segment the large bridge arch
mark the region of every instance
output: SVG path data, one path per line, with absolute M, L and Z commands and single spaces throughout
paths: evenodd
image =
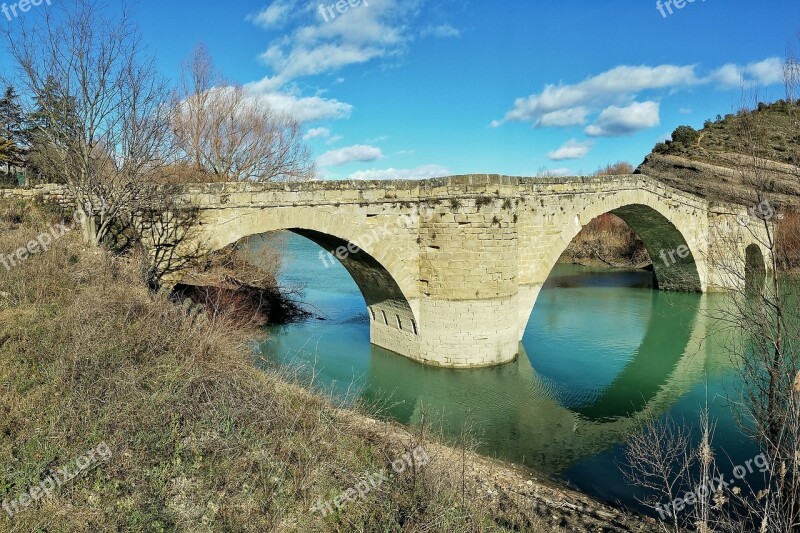
M 659 289 L 666 290 L 704 292 L 708 289 L 707 268 L 707 214 L 700 204 L 661 194 L 658 190 L 631 190 L 613 191 L 608 194 L 594 196 L 583 201 L 571 201 L 573 211 L 560 216 L 544 215 L 551 220 L 539 221 L 534 209 L 532 224 L 536 228 L 555 226 L 543 243 L 533 242 L 543 234 L 539 230 L 533 239 L 523 233 L 520 239 L 520 247 L 529 246 L 537 247 L 543 252 L 533 261 L 520 260 L 520 303 L 519 336 L 521 341 L 540 291 L 562 254 L 588 223 L 603 214 L 610 213 L 617 215 L 640 237 L 651 257 Z
M 199 233 L 196 238 L 205 253 L 215 252 L 248 237 L 280 231 L 289 231 L 304 237 L 322 247 L 321 259 L 328 262 L 339 261 L 353 278 L 365 301 L 370 319 L 370 340 L 374 344 L 412 358 L 417 358 L 416 348 L 419 325 L 418 304 L 414 297 L 416 286 L 405 262 L 395 251 L 391 229 L 384 226 L 358 225 L 353 218 L 317 210 L 311 212 L 303 208 L 274 208 L 270 209 L 246 209 L 210 210 L 203 212 Z

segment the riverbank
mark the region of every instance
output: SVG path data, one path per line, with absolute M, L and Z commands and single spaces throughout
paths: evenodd
M 0 517 L 0 530 L 94 531 L 99 530 L 172 531 L 348 531 L 352 530 L 427 531 L 654 531 L 655 523 L 628 516 L 530 472 L 437 444 L 433 434 L 419 434 L 339 408 L 330 400 L 297 387 L 278 372 L 257 369 L 246 330 L 237 329 L 222 315 L 213 318 L 187 300 L 178 306 L 163 294 L 153 295 L 143 286 L 134 261 L 83 248 L 76 232 L 68 231 L 49 247 L 0 272 L 0 454 L 5 467 L 0 474 L 0 500 L 9 504 Z M 0 204 L 0 252 L 8 254 L 65 222 L 57 211 L 17 202 Z M 366 475 L 390 471 L 400 459 L 421 446 L 429 459 L 352 499 Z M 40 486 L 51 474 L 80 461 L 87 451 L 102 446 L 109 459 L 94 463 L 44 493 Z M 342 506 L 327 514 L 311 508 L 319 502 L 338 501 Z
M 626 512 L 599 502 L 584 494 L 568 488 L 558 481 L 528 468 L 497 460 L 435 442 L 428 441 L 424 444 L 426 452 L 438 465 L 441 470 L 439 475 L 450 476 L 456 471 L 456 482 L 463 481 L 466 497 L 483 503 L 497 524 L 502 525 L 510 510 L 518 510 L 524 518 L 521 529 L 525 531 L 599 531 L 608 532 L 661 531 L 655 520 Z M 415 436 L 402 426 L 378 420 L 350 411 L 340 411 L 343 420 L 348 420 L 367 437 L 378 438 L 400 448 L 410 442 L 417 442 Z M 520 525 L 513 525 L 512 530 L 520 529 Z M 512 522 L 506 522 L 505 526 L 512 526 Z

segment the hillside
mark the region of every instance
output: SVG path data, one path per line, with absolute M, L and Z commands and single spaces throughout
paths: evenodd
M 760 189 L 777 203 L 796 206 L 800 204 L 800 105 L 781 101 L 770 104 L 759 104 L 757 109 L 750 111 L 745 110 L 707 121 L 702 129 L 697 131 L 688 126 L 680 126 L 674 132 L 671 141 L 658 144 L 636 171 L 650 176 L 677 188 L 711 199 L 750 205 L 755 201 L 755 190 Z

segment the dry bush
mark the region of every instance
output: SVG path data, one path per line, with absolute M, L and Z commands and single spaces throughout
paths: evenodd
M 785 270 L 792 270 L 800 268 L 800 212 L 797 208 L 791 207 L 783 211 L 783 218 L 777 223 L 776 234 L 778 261 L 778 265 Z
M 3 229 L 12 229 L 13 225 L 22 223 L 25 219 L 25 212 L 26 210 L 24 201 L 6 201 L 0 208 L 0 223 L 4 223 L 7 227 Z
M 565 251 L 559 261 L 564 262 L 582 264 L 595 264 L 599 263 L 614 267 L 643 267 L 652 263 L 648 253 L 640 239 L 621 218 L 611 213 L 606 213 L 590 221 L 573 240 Z M 627 162 L 622 161 L 607 165 L 597 170 L 593 176 L 627 175 L 634 173 L 634 166 Z
M 48 251 L 42 251 L 22 261 L 14 260 L 14 264 L 6 258 L 8 269 L 0 262 L 0 276 L 4 288 L 0 290 L 0 310 L 5 305 L 18 305 L 33 304 L 40 300 L 45 300 L 63 292 L 64 277 L 71 265 L 78 261 L 74 248 L 63 246 L 61 240 L 54 239 Z M 52 236 L 51 230 L 59 224 L 64 224 L 74 232 L 74 227 L 61 211 L 53 207 L 16 200 L 0 202 L 0 254 L 11 257 L 20 248 L 24 247 L 44 232 Z
M 624 161 L 620 161 L 613 164 L 609 164 L 597 170 L 594 175 L 597 176 L 607 176 L 624 175 L 633 174 L 635 169 L 633 165 Z
M 177 161 L 161 167 L 155 176 L 158 183 L 170 185 L 199 184 L 220 182 L 225 180 L 188 161 Z
M 606 213 L 590 221 L 573 240 L 562 255 L 561 262 L 584 263 L 595 263 L 599 262 L 608 266 L 642 267 L 652 263 L 643 243 L 624 221 L 612 213 Z
M 302 304 L 303 288 L 299 286 L 291 287 L 279 286 L 278 279 L 285 253 L 285 240 L 280 238 L 250 239 L 209 255 L 197 271 L 188 275 L 175 288 L 176 297 L 189 299 L 195 303 L 203 306 L 211 318 L 223 317 L 239 327 L 260 327 L 269 324 L 283 324 L 310 316 Z

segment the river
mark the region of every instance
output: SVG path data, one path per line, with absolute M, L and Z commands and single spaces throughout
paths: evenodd
M 327 268 L 319 258 L 319 246 L 297 235 L 285 234 L 285 263 L 279 279 L 283 286 L 304 286 L 304 301 L 317 317 L 303 322 L 267 329 L 268 339 L 259 347 L 270 363 L 299 369 L 307 378 L 314 374 L 314 386 L 346 401 L 360 401 L 379 406 L 386 417 L 408 425 L 418 424 L 424 413 L 455 440 L 466 426 L 479 441 L 478 452 L 542 470 L 601 500 L 644 510 L 637 500 L 645 495 L 626 480 L 621 470 L 625 462 L 625 439 L 643 414 L 670 418 L 696 426 L 697 412 L 707 401 L 716 425 L 714 441 L 735 466 L 757 455 L 756 447 L 741 432 L 726 398 L 735 388 L 735 374 L 709 311 L 723 296 L 654 292 L 651 272 L 557 265 L 540 295 L 526 329 L 518 360 L 504 366 L 466 371 L 426 367 L 370 344 L 368 313 L 363 298 L 347 272 L 339 264 Z

